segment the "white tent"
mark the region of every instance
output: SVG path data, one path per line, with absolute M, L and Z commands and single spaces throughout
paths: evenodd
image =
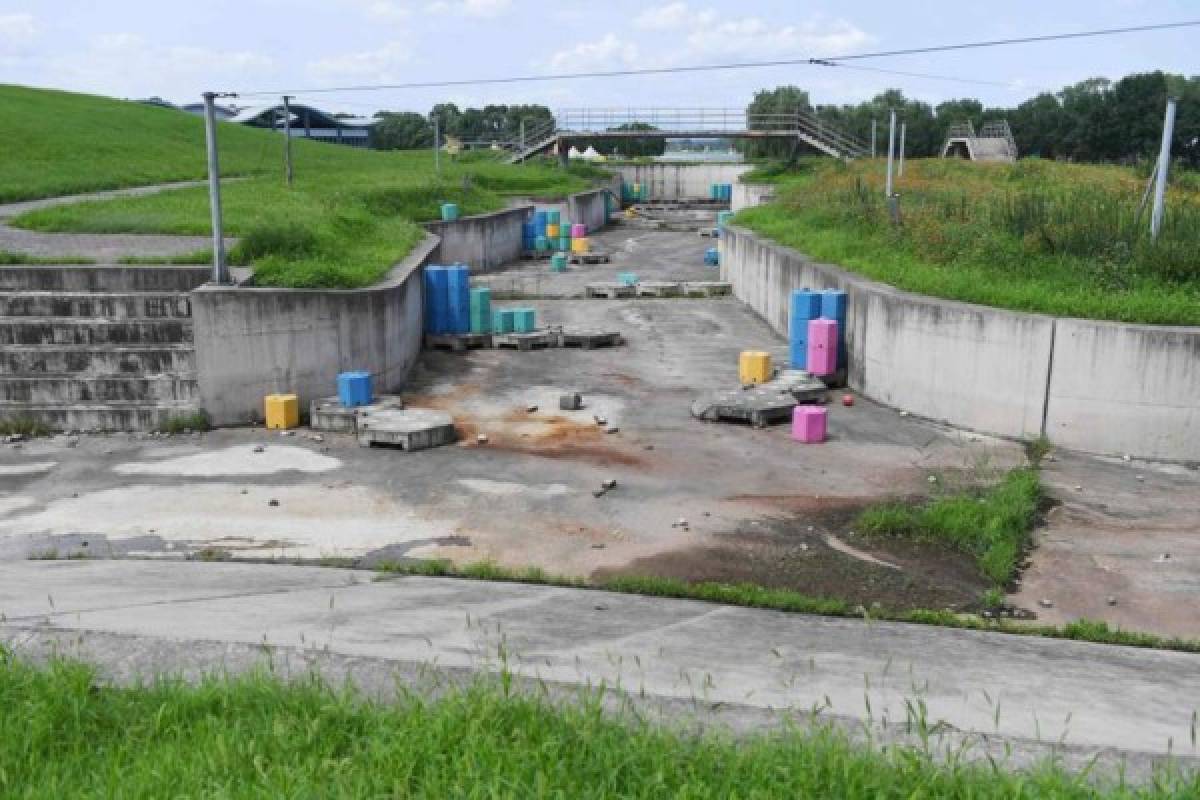
M 583 155 L 575 146 L 571 146 L 568 152 L 568 158 L 575 159 L 581 158 Z
M 584 159 L 590 161 L 596 161 L 603 160 L 606 158 L 596 150 L 593 146 L 589 146 L 585 152 L 580 156 Z

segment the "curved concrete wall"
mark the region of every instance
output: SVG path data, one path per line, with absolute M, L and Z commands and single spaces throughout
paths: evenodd
M 1049 317 L 937 299 L 905 292 L 812 260 L 798 251 L 764 240 L 744 228 L 728 225 L 720 242 L 722 277 L 732 282 L 735 295 L 755 309 L 780 335 L 788 335 L 788 297 L 797 288 L 842 288 L 849 294 L 847 341 L 850 384 L 880 402 L 961 427 L 1009 437 L 1032 438 L 1044 433 L 1057 444 L 1086 452 L 1178 461 L 1200 460 L 1200 328 L 1144 326 Z
M 758 206 L 770 201 L 774 198 L 775 186 L 771 184 L 746 184 L 738 182 L 733 184 L 732 191 L 731 210 L 735 212 L 748 208 Z
M 608 189 L 597 189 L 570 195 L 567 199 L 565 214 L 572 223 L 581 223 L 586 225 L 589 233 L 603 228 L 608 223 L 607 209 L 605 197 L 608 193 Z
M 519 259 L 522 253 L 522 224 L 534 208 L 529 205 L 522 205 L 491 213 L 462 217 L 457 220 L 448 222 L 441 221 L 426 223 L 425 228 L 439 238 L 441 243 L 434 260 L 448 264 L 459 263 L 468 265 L 472 272 L 485 272 Z
M 336 394 L 336 374 L 348 370 L 366 370 L 373 374 L 376 392 L 392 392 L 402 387 L 418 356 L 422 341 L 423 313 L 421 267 L 433 260 L 439 244 L 437 237 L 430 235 L 378 285 L 356 290 L 314 290 L 243 286 L 225 287 L 205 284 L 192 292 L 196 365 L 201 404 L 216 425 L 242 424 L 262 418 L 264 395 L 278 392 L 298 394 L 305 413 L 311 400 Z
M 642 183 L 649 186 L 649 201 L 706 200 L 710 197 L 710 186 L 715 183 L 727 183 L 737 185 L 740 176 L 751 169 L 751 165 L 722 163 L 702 164 L 675 164 L 667 162 L 646 164 L 606 166 L 606 168 L 618 173 L 626 184 Z

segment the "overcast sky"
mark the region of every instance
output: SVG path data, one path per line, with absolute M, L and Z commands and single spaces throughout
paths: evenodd
M 755 60 L 833 56 L 868 51 L 1200 18 L 1197 0 L 1008 0 L 995 3 L 913 0 L 903 3 L 868 0 L 693 0 L 657 3 L 641 0 L 188 0 L 0 0 L 0 82 L 62 88 L 121 97 L 161 96 L 177 102 L 195 102 L 202 90 L 273 90 Z M 992 85 L 817 67 L 786 67 L 674 76 L 580 80 L 518 85 L 300 96 L 306 101 L 360 114 L 383 108 L 427 111 L 435 101 L 450 100 L 465 105 L 535 101 L 553 107 L 742 107 L 757 88 L 793 83 L 809 90 L 815 102 L 859 102 L 890 86 L 932 103 L 952 97 L 974 96 L 992 105 L 1012 105 L 1038 92 L 1097 75 L 1109 77 L 1156 69 L 1196 74 L 1200 28 L 1108 38 L 855 62 L 859 65 L 997 82 Z

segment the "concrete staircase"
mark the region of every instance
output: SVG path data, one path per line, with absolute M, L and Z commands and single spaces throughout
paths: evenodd
M 0 418 L 30 418 L 56 430 L 154 430 L 172 418 L 199 411 L 189 291 L 208 279 L 207 267 L 113 266 L 0 266 Z

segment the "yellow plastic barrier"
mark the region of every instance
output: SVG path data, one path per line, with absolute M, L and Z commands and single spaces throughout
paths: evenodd
M 768 382 L 771 378 L 771 357 L 769 353 L 764 351 L 744 351 L 740 354 L 739 363 L 739 379 L 742 384 L 758 384 Z
M 265 396 L 264 403 L 266 425 L 267 429 L 290 429 L 299 426 L 299 404 L 297 394 L 273 394 Z
M 571 249 L 573 254 L 587 254 L 589 251 L 589 239 L 585 237 L 583 238 L 575 238 L 571 240 Z

